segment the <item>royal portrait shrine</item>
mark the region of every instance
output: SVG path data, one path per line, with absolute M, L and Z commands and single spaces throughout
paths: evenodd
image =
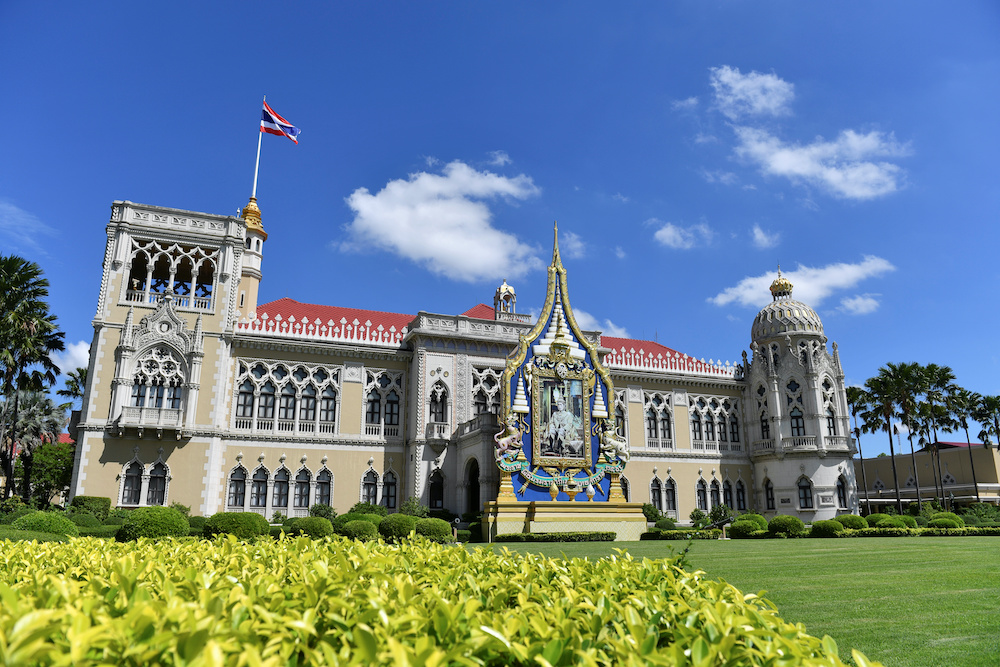
M 616 504 L 627 513 L 647 502 L 683 523 L 695 507 L 705 511 L 724 503 L 735 509 L 795 515 L 807 522 L 858 510 L 843 372 L 835 343 L 829 346 L 816 311 L 791 298 L 792 285 L 779 274 L 771 287 L 773 299 L 751 322 L 750 353 L 734 364 L 698 359 L 652 341 L 617 338 L 578 329 L 568 298 L 572 278 L 561 264 L 556 240 L 547 282 L 520 286 L 546 301 L 537 320 L 516 310 L 516 291 L 504 280 L 488 305 L 470 293 L 470 308 L 461 314 L 403 313 L 304 303 L 288 298 L 258 304 L 267 237 L 258 204 L 253 197 L 237 218 L 120 201 L 112 203 L 83 407 L 76 431 L 77 446 L 71 495 L 109 496 L 116 507 L 183 504 L 202 516 L 230 510 L 305 517 L 313 503 L 329 504 L 342 513 L 360 500 L 381 504 L 393 511 L 408 497 L 461 515 L 513 505 L 591 507 L 575 520 L 587 523 Z M 585 292 L 574 301 L 592 311 Z

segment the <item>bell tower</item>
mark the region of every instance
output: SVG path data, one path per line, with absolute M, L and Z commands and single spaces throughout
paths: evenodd
M 262 276 L 261 268 L 263 243 L 267 240 L 267 234 L 262 226 L 261 213 L 257 203 L 256 197 L 252 196 L 247 206 L 243 208 L 242 217 L 246 224 L 246 233 L 245 248 L 241 258 L 241 269 L 237 309 L 242 317 L 246 317 L 256 312 L 259 287 Z

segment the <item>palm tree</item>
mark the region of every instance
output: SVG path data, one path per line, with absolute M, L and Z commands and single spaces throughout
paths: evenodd
M 991 396 L 987 395 L 982 397 L 975 410 L 974 417 L 983 427 L 978 437 L 986 444 L 989 444 L 991 436 L 998 439 L 998 448 L 1000 448 L 1000 395 Z
M 865 500 L 868 513 L 871 513 L 870 500 L 868 494 L 868 488 L 864 463 L 864 459 L 860 441 L 862 430 L 858 423 L 858 414 L 868 409 L 868 402 L 869 398 L 867 394 L 861 387 L 849 386 L 846 390 L 847 399 L 854 422 L 854 427 L 853 431 L 858 447 L 859 454 L 861 461 L 862 481 L 865 493 Z
M 923 370 L 917 363 L 907 363 L 893 364 L 889 363 L 887 366 L 894 379 L 894 388 L 896 401 L 903 424 L 907 430 L 911 453 L 911 461 L 917 494 L 918 508 L 922 510 L 922 498 L 920 492 L 920 485 L 913 444 L 914 421 L 918 407 L 917 396 L 923 388 L 925 377 Z
M 954 383 L 955 376 L 951 368 L 947 366 L 941 366 L 932 363 L 927 365 L 923 368 L 924 390 L 925 402 L 931 407 L 928 413 L 929 423 L 934 437 L 932 446 L 937 462 L 937 476 L 941 481 L 941 494 L 943 499 L 944 493 L 938 439 L 938 426 L 943 430 L 951 430 L 957 425 L 952 421 L 949 411 L 944 407 L 948 397 L 957 387 Z
M 66 422 L 64 407 L 56 404 L 42 392 L 18 392 L 18 400 L 12 403 L 8 401 L 3 406 L 4 417 L 15 425 L 11 433 L 18 433 L 18 438 L 14 443 L 14 450 L 17 454 L 21 463 L 22 475 L 22 498 L 26 504 L 31 501 L 31 476 L 35 451 L 46 442 L 53 443 L 58 440 L 58 436 Z
M 5 414 L 9 416 L 0 419 L 0 465 L 8 480 L 12 479 L 14 459 L 13 447 L 18 438 L 18 421 L 20 392 L 26 390 L 40 391 L 54 383 L 59 370 L 52 358 L 53 353 L 64 350 L 63 337 L 45 299 L 48 295 L 48 283 L 37 264 L 16 256 L 0 256 L 0 393 L 12 404 Z M 10 494 L 12 485 L 8 484 L 4 494 Z
M 56 395 L 69 399 L 69 405 L 75 406 L 76 400 L 82 399 L 86 388 L 88 371 L 87 367 L 81 367 L 68 373 L 64 388 L 57 391 Z
M 975 408 L 981 401 L 983 397 L 977 393 L 971 392 L 963 388 L 958 388 L 949 396 L 948 408 L 958 423 L 966 432 L 969 457 L 977 503 L 981 502 L 976 475 L 968 427 L 969 419 L 974 417 Z
M 897 393 L 896 387 L 898 383 L 894 374 L 895 368 L 892 363 L 887 367 L 880 368 L 877 376 L 868 379 L 865 384 L 866 393 L 868 397 L 867 409 L 862 412 L 861 417 L 868 432 L 885 431 L 888 437 L 896 500 L 897 512 L 902 515 L 902 505 L 892 437 L 893 419 L 896 415 L 897 405 L 896 401 Z

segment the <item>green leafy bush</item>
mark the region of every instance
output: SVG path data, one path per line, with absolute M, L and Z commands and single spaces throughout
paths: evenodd
M 724 520 L 733 520 L 735 517 L 735 512 L 726 504 L 713 506 L 708 515 L 708 520 L 710 524 L 718 523 Z
M 378 531 L 388 542 L 397 542 L 406 538 L 415 530 L 418 519 L 416 516 L 407 514 L 392 514 L 382 520 L 378 527 Z
M 183 537 L 188 536 L 190 529 L 187 519 L 181 512 L 170 507 L 153 506 L 134 509 L 116 534 L 116 540 L 120 542 L 133 541 L 141 537 L 151 538 L 172 537 Z
M 959 527 L 963 527 L 965 525 L 963 520 L 957 515 L 951 512 L 939 512 L 930 516 L 930 520 L 941 519 L 948 519 L 953 521 L 957 523 Z
M 399 509 L 399 513 L 412 516 L 419 518 L 426 518 L 429 514 L 429 508 L 422 504 L 420 502 L 416 497 L 411 496 L 401 503 Z
M 38 510 L 27 506 L 22 503 L 21 505 L 10 512 L 1 516 L 0 517 L 0 524 L 12 524 L 19 518 L 38 511 Z
M 358 502 L 350 509 L 348 513 L 357 514 L 374 514 L 383 517 L 388 516 L 388 510 L 384 506 L 363 502 Z
M 48 533 L 69 536 L 79 536 L 79 528 L 61 513 L 36 511 L 16 519 L 11 525 L 12 529 Z
M 333 527 L 335 532 L 339 534 L 343 534 L 342 529 L 347 523 L 357 520 L 364 520 L 370 522 L 377 529 L 384 517 L 377 514 L 364 514 L 349 512 L 349 513 L 337 516 L 332 522 Z
M 8 525 L 0 525 L 0 550 L 10 546 L 2 544 L 2 540 L 19 541 L 54 542 L 65 542 L 69 540 L 68 536 L 59 534 L 44 532 L 17 530 Z
M 642 506 L 642 511 L 646 518 L 647 522 L 656 523 L 662 516 L 661 512 L 652 503 L 644 503 Z
M 81 511 L 69 515 L 68 518 L 79 527 L 85 527 L 90 528 L 102 525 L 100 520 L 89 512 Z
M 23 501 L 19 496 L 15 495 L 0 502 L 0 515 L 4 515 L 9 514 L 26 506 Z
M 190 517 L 191 508 L 188 506 L 176 501 L 171 503 L 169 507 L 176 510 L 182 514 L 186 518 Z
M 746 520 L 741 517 L 727 528 L 727 535 L 732 538 L 737 539 L 742 539 L 749 538 L 755 532 L 761 530 L 755 521 L 750 520 Z
M 690 513 L 689 518 L 694 528 L 699 529 L 707 525 L 708 523 L 708 516 L 701 510 L 696 508 Z
M 457 538 L 460 543 L 469 543 L 471 540 L 471 532 L 468 530 L 457 530 Z
M 920 515 L 913 517 L 918 527 L 923 528 L 921 527 L 926 527 L 929 521 L 927 517 Z
M 665 517 L 656 521 L 655 527 L 662 530 L 672 530 L 676 528 L 676 522 L 673 518 Z
M 361 519 L 349 521 L 343 525 L 340 532 L 344 536 L 354 540 L 367 541 L 375 539 L 378 533 L 376 527 L 372 522 Z
M 558 542 L 614 542 L 616 535 L 614 531 L 596 531 L 594 532 L 526 533 L 502 534 L 497 536 L 495 542 L 520 542 L 535 543 Z
M 766 518 L 757 512 L 748 511 L 740 515 L 737 520 L 746 520 L 755 522 L 759 530 L 768 530 L 768 522 Z
M 655 528 L 640 535 L 640 540 L 644 541 L 653 540 L 699 540 L 718 539 L 722 533 L 721 529 L 690 529 L 660 530 Z
M 852 514 L 844 514 L 836 517 L 834 520 L 842 524 L 845 528 L 855 530 L 870 527 L 864 517 Z
M 296 535 L 304 535 L 316 539 L 332 536 L 334 533 L 332 525 L 330 521 L 322 517 L 305 517 L 299 519 L 291 529 L 291 534 Z
M 917 522 L 915 517 L 908 515 L 900 515 L 897 519 L 903 523 L 907 528 L 917 528 Z
M 205 537 L 212 537 L 222 534 L 231 534 L 240 539 L 249 539 L 259 536 L 269 534 L 270 527 L 266 519 L 262 516 L 253 512 L 239 513 L 221 512 L 208 518 L 204 526 L 203 533 Z
M 865 517 L 869 527 L 873 528 L 878 526 L 882 522 L 890 519 L 892 515 L 881 513 L 873 513 Z
M 475 543 L 481 543 L 483 540 L 482 530 L 483 532 L 483 524 L 478 521 L 469 523 L 470 542 Z
M 946 517 L 938 518 L 931 519 L 928 523 L 928 528 L 961 528 L 962 526 L 956 521 Z
M 888 515 L 887 517 L 878 521 L 876 528 L 907 528 L 907 526 L 900 515 Z
M 336 510 L 327 504 L 313 504 L 309 510 L 309 516 L 314 517 L 321 517 L 326 519 L 332 523 L 333 519 L 337 516 Z
M 452 527 L 448 522 L 442 519 L 429 517 L 429 518 L 418 519 L 415 525 L 415 530 L 418 535 L 422 535 L 435 542 L 441 543 L 445 543 L 453 541 Z
M 772 518 L 768 524 L 768 531 L 772 536 L 795 537 L 802 535 L 805 531 L 805 526 L 803 522 L 796 517 L 785 515 L 779 515 Z
M 200 535 L 203 530 L 204 526 L 207 521 L 207 517 L 195 516 L 193 517 L 188 517 L 189 527 L 193 530 L 201 531 L 199 533 Z
M 880 526 L 875 528 L 867 528 L 858 530 L 846 531 L 840 536 L 845 537 L 904 537 L 917 535 L 917 532 L 904 527 L 896 527 Z
M 965 526 L 977 526 L 982 523 L 979 517 L 973 514 L 964 513 L 958 516 L 962 519 Z
M 834 520 L 820 520 L 813 522 L 810 533 L 810 537 L 825 538 L 829 538 L 836 537 L 846 529 L 842 523 Z
M 79 527 L 79 537 L 114 538 L 121 526 L 113 525 L 100 524 L 93 527 Z
M 447 509 L 433 509 L 428 511 L 428 517 L 441 519 L 450 524 L 459 516 Z
M 89 512 L 103 522 L 108 517 L 111 507 L 111 498 L 92 496 L 75 496 L 70 503 L 70 507 L 75 511 L 77 510 Z

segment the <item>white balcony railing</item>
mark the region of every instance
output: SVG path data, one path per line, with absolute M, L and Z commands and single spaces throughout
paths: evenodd
M 212 300 L 210 296 L 204 297 L 174 294 L 173 299 L 175 306 L 183 308 L 192 308 L 202 310 L 210 310 L 212 306 Z M 140 290 L 126 290 L 125 301 L 135 303 L 154 304 L 158 303 L 164 298 L 165 294 L 156 292 L 148 292 Z
M 847 436 L 829 435 L 824 437 L 825 447 L 830 450 L 847 451 L 850 449 L 850 438 Z
M 752 442 L 752 447 L 753 451 L 773 451 L 775 447 L 774 446 L 774 439 L 764 439 Z
M 182 425 L 181 409 L 141 407 L 124 407 L 122 411 L 122 423 L 131 425 L 176 427 Z
M 450 425 L 446 422 L 429 422 L 426 426 L 426 439 L 442 440 L 446 440 L 450 438 Z
M 788 451 L 816 449 L 816 436 L 792 436 L 794 437 L 782 438 L 782 446 L 783 450 Z

